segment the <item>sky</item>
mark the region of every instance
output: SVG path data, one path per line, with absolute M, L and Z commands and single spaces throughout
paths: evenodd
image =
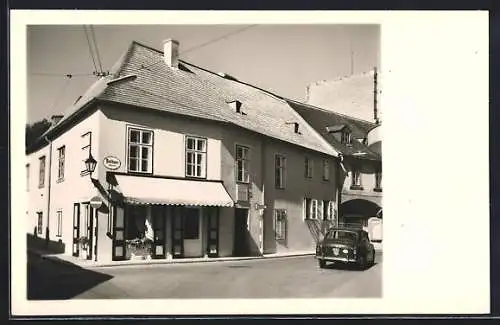
M 162 51 L 162 41 L 172 37 L 180 42 L 180 58 L 194 64 L 216 72 L 224 72 L 244 81 L 292 99 L 301 101 L 305 99 L 306 87 L 308 83 L 366 72 L 380 64 L 380 29 L 378 25 L 93 25 L 94 32 L 100 59 L 104 71 L 109 70 L 133 40 Z M 95 71 L 83 25 L 29 25 L 27 31 L 27 43 L 28 103 L 27 122 L 32 123 L 55 114 L 62 114 L 97 78 L 91 74 Z M 74 75 L 70 80 L 67 74 Z

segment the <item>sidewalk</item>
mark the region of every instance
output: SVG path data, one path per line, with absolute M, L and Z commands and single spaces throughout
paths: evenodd
M 42 251 L 34 249 L 29 249 L 29 252 L 40 256 L 41 258 L 64 264 L 75 265 L 84 268 L 94 268 L 118 266 L 128 266 L 147 265 L 168 264 L 196 263 L 219 262 L 230 261 L 253 260 L 261 259 L 282 258 L 314 255 L 316 252 L 306 251 L 299 251 L 291 253 L 281 253 L 267 254 L 263 256 L 233 257 L 227 257 L 211 258 L 205 257 L 201 258 L 163 259 L 137 260 L 112 261 L 106 262 L 93 261 L 62 254 L 48 254 Z
M 28 251 L 41 257 L 41 258 L 64 264 L 86 268 L 94 268 L 120 266 L 154 265 L 163 264 L 201 263 L 231 261 L 254 260 L 261 259 L 284 258 L 288 257 L 311 256 L 316 253 L 313 251 L 297 251 L 293 252 L 268 254 L 261 256 L 233 257 L 227 257 L 211 258 L 205 257 L 201 258 L 163 259 L 137 260 L 110 261 L 106 262 L 93 261 L 75 257 L 70 255 L 60 254 L 51 254 L 42 250 L 32 249 L 28 249 Z M 382 252 L 382 243 L 373 243 L 377 252 Z

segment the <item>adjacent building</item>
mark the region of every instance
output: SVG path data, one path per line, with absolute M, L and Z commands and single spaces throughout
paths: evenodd
M 382 121 L 383 116 L 380 103 L 381 83 L 380 73 L 376 68 L 370 71 L 330 80 L 322 80 L 309 84 L 306 89 L 306 103 L 319 107 L 322 107 L 344 115 L 378 124 Z
M 28 232 L 65 245 L 65 253 L 79 258 L 101 261 L 156 258 L 215 257 L 242 255 L 258 255 L 291 251 L 313 251 L 321 229 L 337 222 L 342 182 L 341 152 L 345 150 L 328 139 L 286 100 L 266 91 L 240 81 L 226 74 L 212 72 L 179 59 L 178 55 L 179 43 L 173 40 L 166 40 L 162 52 L 133 41 L 106 77 L 102 77 L 79 98 L 27 152 Z
M 371 239 L 375 241 L 382 241 L 382 168 L 381 135 L 382 119 L 379 96 L 381 92 L 378 71 L 375 69 L 369 72 L 331 80 L 325 80 L 310 84 L 307 88 L 306 99 L 308 104 L 292 103 L 292 105 L 310 125 L 314 127 L 332 146 L 339 149 L 343 155 L 343 165 L 345 169 L 342 188 L 342 197 L 337 200 L 341 202 L 340 209 L 340 217 L 342 222 L 349 223 L 360 223 L 369 230 Z

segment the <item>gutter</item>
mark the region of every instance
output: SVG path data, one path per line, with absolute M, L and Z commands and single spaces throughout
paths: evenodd
M 48 245 L 50 238 L 50 232 L 49 228 L 50 224 L 50 214 L 51 184 L 51 180 L 52 160 L 52 141 L 51 141 L 46 137 L 48 136 L 44 136 L 45 141 L 49 144 L 49 152 L 48 173 L 48 183 L 47 206 L 47 216 L 46 237 L 46 244 Z

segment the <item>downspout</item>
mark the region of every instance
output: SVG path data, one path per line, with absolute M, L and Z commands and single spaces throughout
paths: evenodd
M 266 140 L 265 138 L 261 140 L 261 159 L 260 164 L 261 171 L 262 201 L 261 199 L 263 205 L 266 205 L 265 187 L 266 179 L 266 171 L 265 160 L 267 147 L 266 144 Z M 261 211 L 260 210 L 259 215 L 260 221 L 261 247 L 260 249 L 261 255 L 264 255 L 265 247 L 265 214 L 266 210 L 265 209 Z
M 375 122 L 378 126 L 379 122 L 378 113 L 378 89 L 378 74 L 377 67 L 375 67 L 374 70 L 374 89 L 373 91 L 374 95 L 373 100 L 374 98 L 374 118 Z
M 51 189 L 51 179 L 52 159 L 52 141 L 50 141 L 46 136 L 44 137 L 45 141 L 49 144 L 49 152 L 48 173 L 48 181 L 47 208 L 47 216 L 46 237 L 46 244 L 48 247 L 48 245 L 50 238 L 50 232 L 49 228 L 50 224 L 50 209 Z
M 336 172 L 337 193 L 337 221 L 336 219 L 337 225 L 338 225 L 340 221 L 340 208 L 341 204 L 342 196 L 343 183 L 340 176 L 341 176 L 340 169 L 341 167 L 344 171 L 346 170 L 343 164 L 343 156 L 341 153 L 338 158 L 338 160 L 339 164 L 337 165 Z

